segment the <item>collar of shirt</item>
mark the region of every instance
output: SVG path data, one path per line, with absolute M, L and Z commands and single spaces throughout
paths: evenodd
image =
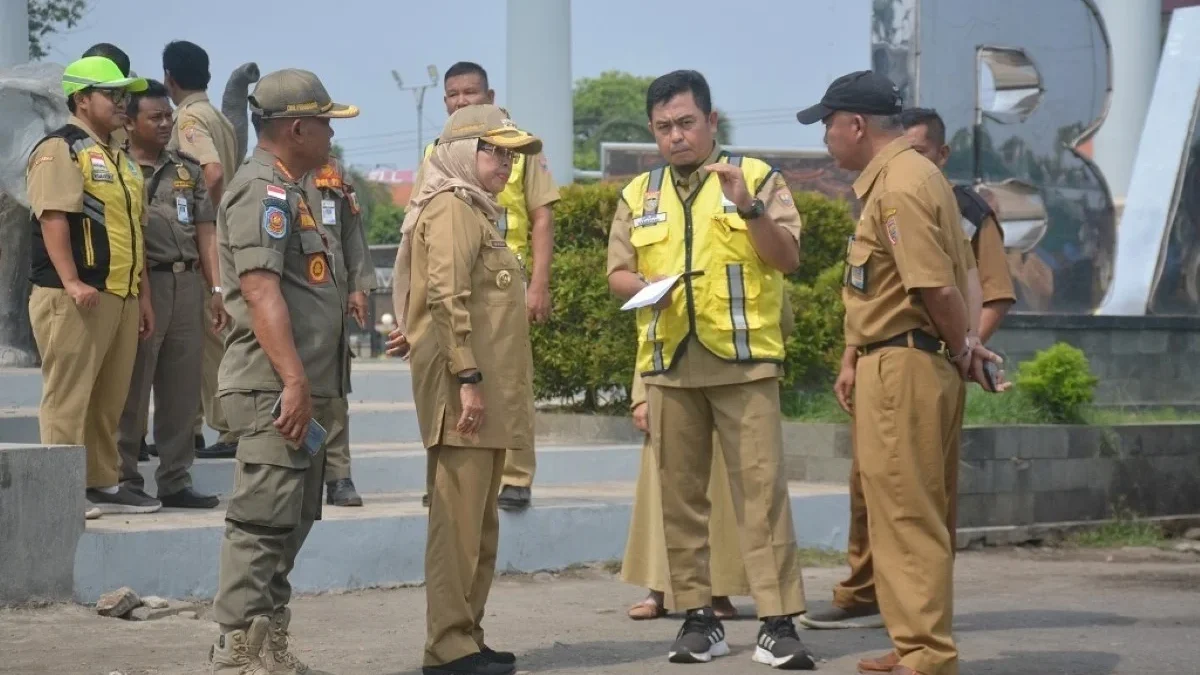
M 271 152 L 260 146 L 256 146 L 253 151 L 252 156 L 253 160 L 271 168 L 279 176 L 287 182 L 294 185 L 298 184 L 297 180 L 283 164 L 279 158 Z
M 906 137 L 901 136 L 888 144 L 872 159 L 853 184 L 853 190 L 859 199 L 866 198 L 882 170 L 891 160 L 904 151 L 913 147 L 911 143 Z
M 109 149 L 114 157 L 122 150 L 120 143 L 111 136 L 106 140 L 102 140 L 94 130 L 83 120 L 71 114 L 67 123 L 82 129 L 98 144 Z
M 716 162 L 717 162 L 720 156 L 722 149 L 719 143 L 714 143 L 713 149 L 709 155 L 696 170 L 685 176 L 680 176 L 675 167 L 672 167 L 672 177 L 676 187 L 680 194 L 686 195 L 690 194 L 701 186 L 709 173 L 703 167 Z
M 206 92 L 193 92 L 187 96 L 179 103 L 178 108 L 181 109 L 193 103 L 200 102 L 209 102 L 209 98 Z

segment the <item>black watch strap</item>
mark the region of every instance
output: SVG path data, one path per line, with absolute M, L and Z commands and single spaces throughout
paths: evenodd
M 754 198 L 748 211 L 744 212 L 738 210 L 738 215 L 745 220 L 753 220 L 762 216 L 765 212 L 765 205 L 762 200 L 758 198 Z
M 469 376 L 458 375 L 459 382 L 463 384 L 476 384 L 482 381 L 483 377 L 482 372 L 477 370 L 475 373 Z

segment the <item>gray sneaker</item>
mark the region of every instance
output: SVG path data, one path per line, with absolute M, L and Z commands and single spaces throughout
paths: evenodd
M 98 489 L 88 489 L 86 493 L 87 500 L 104 514 L 145 514 L 157 512 L 161 509 L 162 505 L 159 501 L 143 494 L 138 493 L 125 486 L 120 486 L 115 494 L 110 494 Z
M 879 628 L 883 626 L 883 621 L 877 604 L 873 604 L 844 608 L 833 606 L 828 610 L 807 613 L 798 617 L 798 621 L 806 628 L 819 630 L 842 629 L 854 629 Z

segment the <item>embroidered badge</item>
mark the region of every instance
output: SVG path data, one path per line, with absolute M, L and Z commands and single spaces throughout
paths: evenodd
M 897 225 L 896 216 L 896 209 L 889 209 L 883 213 L 885 220 L 885 227 L 889 240 L 892 245 L 897 245 L 900 238 Z
M 310 284 L 322 284 L 328 282 L 328 267 L 323 253 L 316 253 L 308 255 L 307 268 L 307 277 Z
M 301 230 L 311 230 L 316 229 L 316 223 L 305 201 L 301 200 L 299 203 L 299 226 Z
M 195 142 L 195 128 L 194 123 L 190 125 L 186 126 L 183 130 L 185 138 L 190 142 Z
M 496 284 L 499 289 L 503 290 L 508 288 L 512 282 L 512 276 L 510 272 L 506 270 L 500 270 L 496 276 Z
M 173 188 L 177 190 L 189 190 L 194 188 L 194 182 L 190 180 L 173 180 Z
M 266 190 L 268 198 L 283 200 L 286 201 L 287 195 L 286 190 L 282 187 L 271 184 L 268 184 Z
M 176 171 L 177 175 L 180 180 L 184 180 L 191 181 L 191 176 L 187 169 L 183 165 L 178 165 Z
M 633 221 L 634 227 L 642 227 L 665 222 L 668 216 L 664 213 L 657 213 L 639 217 Z
M 777 190 L 777 196 L 780 202 L 784 205 L 789 207 L 793 205 L 793 199 L 791 193 L 787 189 L 781 188 Z
M 358 215 L 361 211 L 356 192 L 349 186 L 345 186 L 344 191 L 350 205 L 351 211 L 354 215 Z
M 100 182 L 112 182 L 114 178 L 106 163 L 104 157 L 98 154 L 89 153 L 89 158 L 91 169 L 91 177 L 93 181 Z
M 341 177 L 337 170 L 330 164 L 326 164 L 317 173 L 314 180 L 316 187 L 320 189 L 334 189 L 339 190 L 343 187 L 343 182 Z
M 657 211 L 659 200 L 659 192 L 656 191 L 652 192 L 647 192 L 644 197 L 643 206 L 643 213 L 652 213 Z
M 42 156 L 35 159 L 32 166 L 35 167 L 43 163 L 50 162 L 54 160 L 53 156 Z
M 287 233 L 288 223 L 288 217 L 285 211 L 279 207 L 272 205 L 265 208 L 263 213 L 262 224 L 263 230 L 271 237 L 275 239 L 281 239 L 285 237 Z

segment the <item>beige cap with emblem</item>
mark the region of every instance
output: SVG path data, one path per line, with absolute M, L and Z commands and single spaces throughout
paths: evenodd
M 298 69 L 284 69 L 267 74 L 260 79 L 248 99 L 251 110 L 265 119 L 304 117 L 349 118 L 357 116 L 360 112 L 357 106 L 334 103 L 318 77 L 310 71 Z
M 536 154 L 542 150 L 542 140 L 518 128 L 500 107 L 489 104 L 467 106 L 455 111 L 447 121 L 437 142 L 446 143 L 461 140 L 478 139 L 496 146 L 506 148 L 525 154 Z

